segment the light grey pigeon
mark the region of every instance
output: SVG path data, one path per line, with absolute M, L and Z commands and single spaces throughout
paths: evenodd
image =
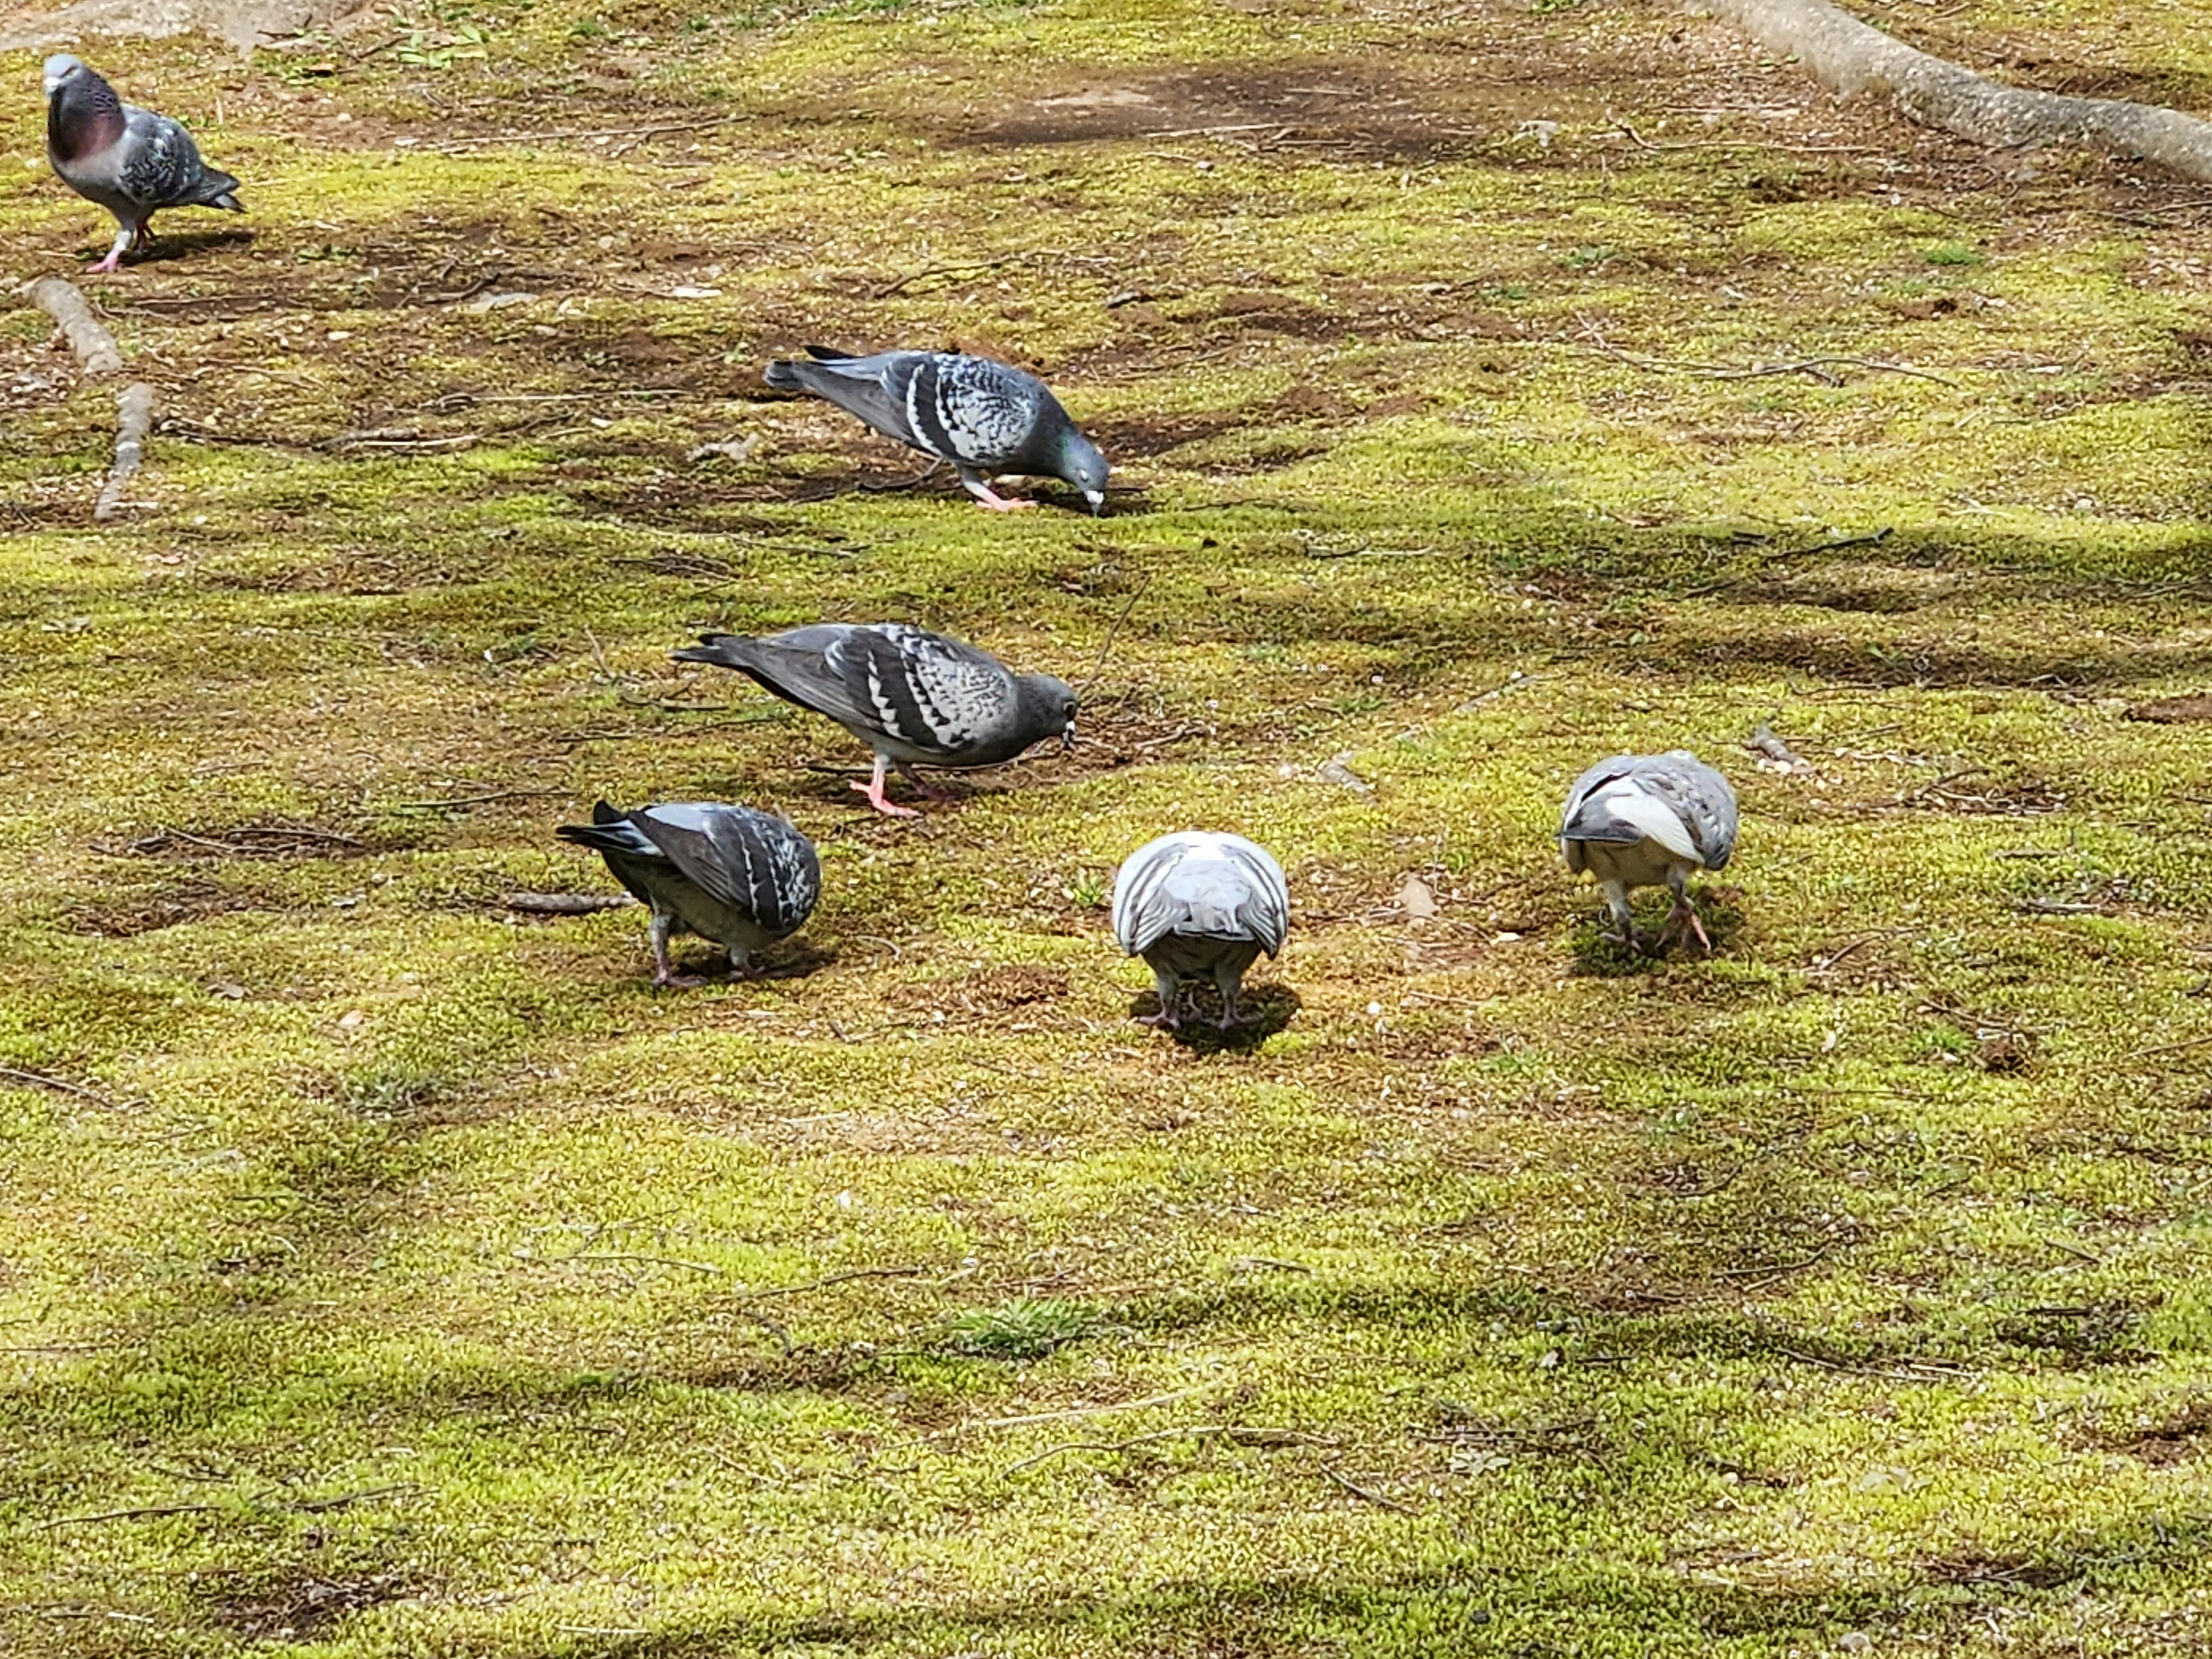
M 1652 756 L 1616 756 L 1594 765 L 1576 780 L 1566 798 L 1559 835 L 1569 870 L 1594 875 L 1604 893 L 1619 933 L 1604 936 L 1623 945 L 1638 944 L 1630 915 L 1629 892 L 1635 888 L 1664 884 L 1672 890 L 1674 904 L 1651 946 L 1662 951 L 1673 933 L 1686 927 L 1711 953 L 1711 944 L 1685 889 L 1688 876 L 1696 870 L 1720 871 L 1734 851 L 1739 823 L 1735 794 L 1723 775 L 1685 750 Z
M 1141 1017 L 1142 1023 L 1181 1028 L 1185 982 L 1210 976 L 1219 988 L 1224 1006 L 1218 1025 L 1224 1032 L 1237 1024 L 1237 996 L 1243 975 L 1263 951 L 1273 958 L 1284 943 L 1290 921 L 1287 886 L 1280 864 L 1258 844 L 1234 834 L 1183 831 L 1160 836 L 1138 849 L 1122 863 L 1115 882 L 1111 920 L 1115 938 L 1127 956 L 1143 955 L 1155 975 L 1160 1006 L 1158 1015 Z
M 48 57 L 44 66 L 49 159 L 56 173 L 76 194 L 106 209 L 118 222 L 118 232 L 106 258 L 89 268 L 92 274 L 114 271 L 123 254 L 149 239 L 151 216 L 160 209 L 198 205 L 243 213 L 236 178 L 206 167 L 190 133 L 173 118 L 122 102 L 106 81 L 72 55 Z
M 1080 490 L 1096 514 L 1103 512 L 1109 467 L 1102 453 L 1073 422 L 1054 394 L 1036 377 L 994 360 L 966 355 L 906 350 L 860 356 L 809 345 L 811 361 L 777 360 L 768 364 L 763 378 L 771 388 L 817 394 L 860 419 L 876 431 L 956 466 L 963 484 L 984 507 L 1003 511 L 1036 505 L 1032 501 L 1000 496 L 988 480 L 999 474 L 1060 477 Z
M 820 890 L 820 865 L 812 842 L 784 818 L 750 808 L 709 803 L 669 803 L 625 812 L 602 800 L 594 805 L 592 824 L 559 826 L 557 837 L 599 850 L 616 878 L 650 908 L 656 986 L 690 987 L 702 980 L 675 972 L 668 948 L 672 934 L 688 932 L 725 946 L 734 975 L 744 978 L 750 954 L 799 929 L 814 908 Z
M 1063 681 L 1047 675 L 1016 675 L 994 657 L 973 646 L 909 625 L 820 623 L 757 638 L 710 633 L 699 645 L 672 653 L 676 660 L 714 665 L 741 672 L 781 698 L 833 720 L 875 751 L 871 782 L 854 785 L 880 813 L 918 817 L 918 811 L 889 801 L 883 793 L 889 768 L 921 784 L 910 769 L 916 764 L 960 770 L 995 765 L 1012 759 L 1037 742 L 1057 735 L 1070 748 L 1074 744 L 1077 694 Z

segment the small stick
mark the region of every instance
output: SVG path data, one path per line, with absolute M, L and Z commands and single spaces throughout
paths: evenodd
M 123 1110 L 121 1103 L 84 1085 L 43 1073 L 0 1065 L 0 1080 L 76 1097 L 110 1109 Z
M 1002 1478 L 1073 1451 L 1120 1452 L 1145 1444 L 1185 1438 L 1224 1438 L 1238 1443 L 1265 1446 L 1334 1444 L 1328 1439 L 1284 1428 L 1220 1424 L 1208 1424 L 1155 1431 L 1114 1443 L 1090 1442 L 1066 1443 L 1007 1466 L 999 1473 Z
M 1152 574 L 1148 572 L 1139 584 L 1109 629 L 1094 661 L 1091 671 L 1078 694 L 1079 698 L 1096 684 L 1116 637 L 1150 584 Z
M 747 1299 L 761 1299 L 799 1293 L 854 1280 L 879 1278 L 909 1278 L 920 1276 L 927 1271 L 923 1266 L 913 1266 L 847 1270 L 800 1283 L 768 1287 L 757 1290 L 741 1290 L 737 1293 Z
M 1134 1400 L 985 1420 L 955 1425 L 923 1437 L 938 1439 L 972 1431 L 992 1431 L 1047 1422 L 1136 1410 L 1174 1402 L 1206 1391 L 1203 1387 L 1193 1387 Z
M 969 276 L 981 274 L 1016 262 L 1024 256 L 1012 255 L 990 260 L 929 266 L 876 289 L 868 296 L 873 300 L 884 300 L 899 293 L 912 284 L 933 276 Z
M 1333 1464 L 1324 1463 L 1320 1466 L 1321 1473 L 1332 1482 L 1348 1492 L 1374 1505 L 1404 1515 L 1413 1516 L 1419 1513 L 1407 1505 L 1356 1483 L 1341 1473 Z
M 520 913 L 551 915 L 579 915 L 635 906 L 639 902 L 627 893 L 619 895 L 514 892 L 502 896 L 501 902 L 506 908 Z
M 88 1524 L 132 1518 L 152 1517 L 215 1511 L 219 1506 L 209 1503 L 129 1508 L 87 1515 L 64 1517 L 40 1523 L 33 1530 L 46 1531 L 78 1524 Z

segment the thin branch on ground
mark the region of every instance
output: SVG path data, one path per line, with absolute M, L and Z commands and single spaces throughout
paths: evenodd
M 1036 256 L 1010 255 L 988 260 L 963 262 L 929 266 L 876 289 L 868 297 L 878 301 L 893 296 L 915 283 L 937 276 L 973 276 Z
M 1152 580 L 1152 573 L 1147 572 L 1132 593 L 1108 631 L 1093 662 L 1091 672 L 1077 691 L 1079 700 L 1097 681 L 1117 636 Z
M 1895 362 L 1846 355 L 1823 355 L 1779 363 L 1746 366 L 1647 356 L 1626 351 L 1607 340 L 1589 318 L 1577 314 L 1577 319 L 1596 349 L 1605 356 L 1646 373 L 1679 373 L 1696 378 L 1726 380 L 1745 380 L 1804 373 L 1830 386 L 1841 386 L 1840 379 L 1826 372 L 1828 366 L 1848 366 L 1919 379 L 1957 389 L 1960 383 L 1937 374 Z
M 394 811 L 427 811 L 458 808 L 510 799 L 566 797 L 574 792 L 562 788 L 527 788 L 495 791 L 471 796 L 397 803 Z
M 1321 1472 L 1326 1478 L 1346 1492 L 1373 1505 L 1403 1515 L 1414 1516 L 1419 1512 L 1410 1506 L 1355 1482 L 1332 1464 L 1325 1462 L 1319 1466 Z
M 639 902 L 631 894 L 580 894 L 518 892 L 503 895 L 500 902 L 504 908 L 518 913 L 551 915 L 580 915 L 636 906 Z
M 972 1431 L 996 1431 L 1048 1422 L 1133 1411 L 1169 1404 L 1206 1392 L 1205 1387 L 1193 1387 L 1133 1400 L 961 1424 L 924 1436 L 924 1440 L 936 1440 Z
M 7 1066 L 0 1066 L 0 1082 L 9 1082 L 78 1097 L 111 1110 L 125 1110 L 124 1104 L 85 1085 L 40 1072 Z
M 39 1523 L 33 1530 L 49 1531 L 73 1525 L 85 1525 L 130 1519 L 156 1517 L 216 1511 L 221 1506 L 209 1503 L 137 1507 L 59 1518 Z
M 1286 1428 L 1216 1423 L 1158 1431 L 1117 1442 L 1071 1442 L 1057 1445 L 1009 1465 L 999 1471 L 1000 1479 L 1064 1455 L 1082 1451 L 1118 1453 L 1144 1445 L 1182 1439 L 1222 1439 L 1238 1444 L 1261 1447 L 1308 1446 L 1330 1447 L 1337 1443 L 1329 1438 Z
M 799 1283 L 754 1289 L 740 1288 L 737 1293 L 743 1299 L 754 1300 L 798 1294 L 850 1281 L 872 1279 L 910 1278 L 921 1276 L 929 1270 L 925 1266 L 909 1266 L 847 1270 Z

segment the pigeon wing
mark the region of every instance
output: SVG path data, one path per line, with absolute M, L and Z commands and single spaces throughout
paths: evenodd
M 197 146 L 188 132 L 174 119 L 144 109 L 126 106 L 124 147 L 118 181 L 134 201 L 149 206 L 183 204 L 197 200 L 205 169 Z
M 1719 871 L 1730 860 L 1737 836 L 1739 816 L 1734 791 L 1723 775 L 1687 751 L 1674 750 L 1639 763 L 1635 775 L 1638 781 L 1653 796 L 1666 802 L 1686 833 L 1692 848 L 1707 870 Z
M 1125 862 L 1115 884 L 1111 919 L 1116 941 L 1128 956 L 1140 954 L 1169 933 L 1194 931 L 1255 940 L 1272 957 L 1278 953 L 1287 933 L 1290 910 L 1286 884 L 1279 864 L 1264 849 L 1240 836 L 1184 833 L 1161 837 L 1140 848 Z
M 911 428 L 929 452 L 982 470 L 1002 469 L 1028 449 L 1049 394 L 1035 378 L 993 360 L 955 354 L 931 354 L 916 363 L 906 388 L 906 410 Z
M 763 929 L 779 938 L 796 929 L 811 911 L 819 891 L 819 865 L 811 843 L 782 820 L 751 810 L 695 803 L 673 803 L 647 807 L 630 815 L 630 822 L 683 873 L 710 897 L 752 918 Z
M 919 753 L 953 762 L 989 744 L 1015 717 L 1017 697 L 1012 676 L 994 657 L 962 642 L 902 623 L 852 629 L 824 653 L 824 660 L 842 681 L 852 701 L 867 709 L 870 726 Z

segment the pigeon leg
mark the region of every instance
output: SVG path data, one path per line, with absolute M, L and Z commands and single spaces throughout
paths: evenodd
M 1038 504 L 1033 500 L 1002 496 L 995 492 L 988 480 L 980 475 L 963 469 L 962 474 L 962 483 L 976 499 L 980 505 L 989 510 L 1005 512 L 1035 507 Z
M 88 268 L 87 275 L 112 273 L 118 269 L 122 255 L 136 245 L 137 227 L 124 223 L 119 228 L 111 249 L 103 259 Z
M 1677 871 L 1668 884 L 1674 896 L 1674 904 L 1662 927 L 1661 936 L 1662 941 L 1670 934 L 1693 933 L 1707 956 L 1713 954 L 1713 946 L 1693 904 L 1687 896 L 1683 875 Z
M 889 816 L 905 817 L 919 817 L 923 816 L 915 810 L 898 805 L 886 799 L 884 791 L 889 763 L 889 757 L 879 753 L 876 757 L 872 776 L 867 784 L 854 783 L 851 787 L 864 795 L 877 811 Z
M 1224 1034 L 1235 1029 L 1240 1021 L 1237 1002 L 1239 986 L 1237 976 L 1217 975 L 1217 981 L 1222 995 L 1223 1011 L 1218 1022 L 1218 1029 Z
M 656 988 L 693 988 L 705 983 L 700 977 L 676 973 L 670 952 L 670 939 L 672 929 L 672 919 L 656 910 L 650 925 L 650 938 L 655 967 L 654 984 Z
M 926 797 L 934 799 L 952 799 L 952 793 L 939 787 L 928 781 L 917 771 L 904 763 L 896 763 L 894 767 L 899 776 L 905 780 Z
M 1175 975 L 1155 969 L 1156 988 L 1160 1006 L 1157 1014 L 1135 1017 L 1137 1023 L 1160 1029 L 1180 1030 L 1182 1022 L 1182 991 L 1180 982 Z
M 1601 939 L 1633 949 L 1641 944 L 1634 927 L 1626 884 L 1616 881 L 1607 880 L 1601 883 L 1602 890 L 1615 925 L 1615 931 L 1600 933 Z

